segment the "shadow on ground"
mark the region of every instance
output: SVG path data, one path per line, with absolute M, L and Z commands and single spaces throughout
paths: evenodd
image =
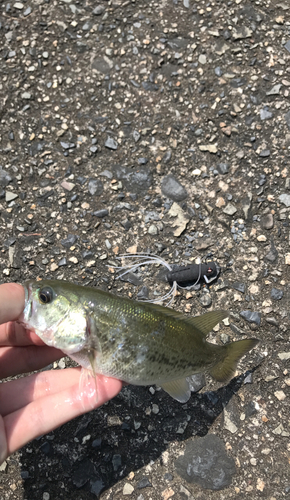
M 136 473 L 135 480 L 144 478 L 144 474 L 139 477 L 137 472 L 140 468 L 158 460 L 163 466 L 162 455 L 172 442 L 181 442 L 193 436 L 205 436 L 216 419 L 233 396 L 240 388 L 249 372 L 232 380 L 228 385 L 217 390 L 193 395 L 188 403 L 182 405 L 171 398 L 162 390 L 156 391 L 154 395 L 150 394 L 147 387 L 128 386 L 112 401 L 97 410 L 78 418 L 55 431 L 34 441 L 22 451 L 22 476 L 24 480 L 25 498 L 31 500 L 42 498 L 44 492 L 48 492 L 51 498 L 92 499 L 115 484 L 132 472 Z M 37 492 L 35 488 L 37 476 Z

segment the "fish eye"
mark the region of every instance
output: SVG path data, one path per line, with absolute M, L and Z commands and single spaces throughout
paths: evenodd
M 48 304 L 51 302 L 52 302 L 54 295 L 52 288 L 48 286 L 46 286 L 39 290 L 39 299 L 42 304 Z

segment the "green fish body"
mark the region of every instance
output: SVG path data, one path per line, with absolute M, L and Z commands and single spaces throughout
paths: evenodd
M 224 382 L 232 377 L 239 359 L 257 344 L 257 339 L 248 339 L 221 346 L 208 343 L 205 338 L 215 325 L 229 314 L 225 311 L 214 311 L 195 318 L 189 318 L 168 308 L 153 304 L 135 301 L 114 295 L 98 289 L 75 285 L 64 281 L 51 280 L 38 282 L 31 281 L 24 284 L 26 296 L 25 308 L 20 321 L 28 328 L 33 330 L 46 344 L 60 349 L 86 369 L 92 368 L 94 372 L 119 379 L 125 382 L 137 385 L 147 385 L 156 384 L 162 387 L 173 397 L 181 402 L 186 402 L 191 395 L 186 377 L 196 373 L 207 371 L 217 380 Z

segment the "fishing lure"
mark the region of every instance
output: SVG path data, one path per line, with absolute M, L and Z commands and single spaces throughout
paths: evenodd
M 161 297 L 154 299 L 146 299 L 146 301 L 153 303 L 169 300 L 168 305 L 170 305 L 173 300 L 177 290 L 177 288 L 185 288 L 187 289 L 202 283 L 203 282 L 208 285 L 214 281 L 218 276 L 220 272 L 220 267 L 214 262 L 184 265 L 185 266 L 170 266 L 165 260 L 158 256 L 153 254 L 146 254 L 141 253 L 132 255 L 125 254 L 118 257 L 121 260 L 126 258 L 126 263 L 122 266 L 116 266 L 114 267 L 120 271 L 118 277 L 119 279 L 129 273 L 136 271 L 139 267 L 152 264 L 156 264 L 164 266 L 167 270 L 164 279 L 171 285 L 171 289 Z

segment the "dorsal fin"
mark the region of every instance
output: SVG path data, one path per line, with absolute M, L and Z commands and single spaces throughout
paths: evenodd
M 224 310 L 221 310 L 217 311 L 213 311 L 203 314 L 203 315 L 192 318 L 188 318 L 187 321 L 195 328 L 205 335 L 207 335 L 213 328 L 217 324 L 224 319 L 229 316 L 229 312 Z
M 150 304 L 150 309 L 154 309 L 159 312 L 173 318 L 186 322 L 206 336 L 213 328 L 217 324 L 223 319 L 229 316 L 229 312 L 225 310 L 211 311 L 204 314 L 200 316 L 197 316 L 192 318 L 181 313 L 165 307 L 158 305 L 154 304 Z

